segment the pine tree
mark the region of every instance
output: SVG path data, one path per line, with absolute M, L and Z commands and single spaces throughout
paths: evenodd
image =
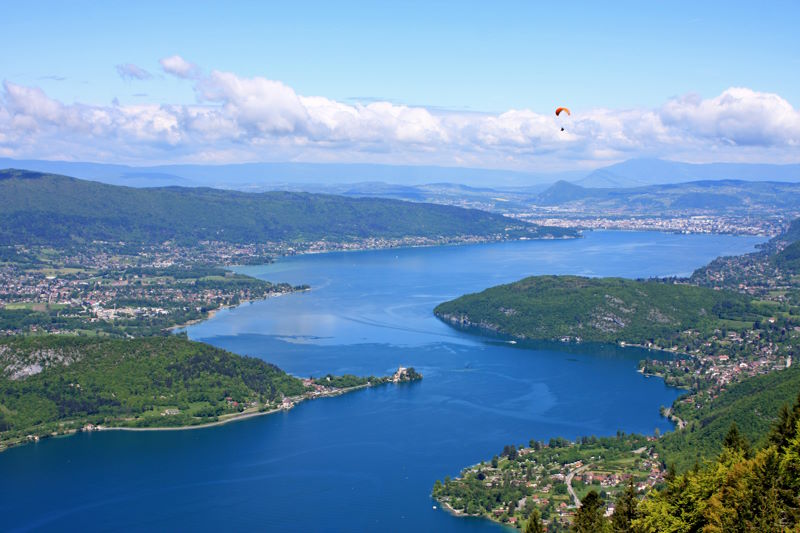
M 576 533 L 596 533 L 608 530 L 608 523 L 603 515 L 604 503 L 597 491 L 592 490 L 581 500 L 581 506 L 576 513 L 572 528 Z
M 747 504 L 745 521 L 748 528 L 754 531 L 767 532 L 782 531 L 781 505 L 786 499 L 785 489 L 781 486 L 782 482 L 780 475 L 780 458 L 774 446 L 758 454 L 754 461 L 749 483 L 749 496 Z
M 723 447 L 733 450 L 741 452 L 745 457 L 749 457 L 751 453 L 751 447 L 746 437 L 741 434 L 735 421 L 731 423 L 730 428 L 723 441 Z
M 773 427 L 769 437 L 769 442 L 776 445 L 780 451 L 784 448 L 795 435 L 795 428 L 800 418 L 800 393 L 793 408 L 791 408 L 786 404 L 783 405 L 779 413 L 778 420 Z
M 534 509 L 529 518 L 526 526 L 525 533 L 544 533 L 544 529 L 541 518 L 541 515 L 538 509 Z
M 800 531 L 800 425 L 798 421 L 790 434 L 786 426 L 793 419 L 800 419 L 800 409 L 783 408 L 779 419 L 770 436 L 770 445 L 748 460 L 742 452 L 736 428 L 732 427 L 725 440 L 725 447 L 715 462 L 691 470 L 681 475 L 670 477 L 664 490 L 652 493 L 638 505 L 638 517 L 634 521 L 634 530 L 651 532 L 664 531 L 750 531 L 767 532 Z
M 784 522 L 789 526 L 800 526 L 800 498 L 797 497 L 800 492 L 800 420 L 795 425 L 794 435 L 786 444 L 780 467 L 780 476 L 782 491 L 782 499 L 784 515 Z
M 638 500 L 632 477 L 624 490 L 615 502 L 615 509 L 612 518 L 612 530 L 615 532 L 632 532 L 632 521 L 638 517 Z

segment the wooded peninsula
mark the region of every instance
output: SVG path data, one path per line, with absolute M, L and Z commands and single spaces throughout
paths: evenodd
M 464 469 L 457 478 L 435 483 L 433 496 L 457 514 L 481 516 L 531 531 L 572 529 L 578 531 L 784 531 L 800 525 L 800 370 L 793 363 L 800 337 L 800 221 L 795 221 L 788 231 L 765 244 L 757 253 L 717 259 L 688 278 L 636 280 L 566 276 L 537 276 L 458 298 L 435 307 L 435 315 L 457 328 L 519 340 L 554 340 L 567 343 L 600 342 L 651 349 L 654 356 L 639 363 L 641 373 L 663 377 L 668 384 L 689 390 L 661 412 L 677 424 L 674 433 L 646 436 L 618 434 L 616 438 L 585 437 L 575 442 L 552 438 L 549 443 L 508 444 L 494 460 Z

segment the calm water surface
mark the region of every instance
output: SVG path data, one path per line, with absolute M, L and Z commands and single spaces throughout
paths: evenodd
M 387 374 L 401 364 L 414 366 L 426 376 L 422 382 L 360 391 L 346 396 L 303 403 L 291 411 L 204 430 L 141 433 L 105 432 L 49 440 L 0 453 L 0 530 L 173 530 L 368 531 L 500 531 L 497 526 L 480 520 L 455 518 L 437 509 L 429 496 L 434 481 L 499 452 L 504 445 L 554 437 L 670 430 L 671 425 L 657 414 L 660 405 L 669 405 L 679 392 L 634 372 L 643 351 L 604 346 L 545 344 L 514 345 L 457 332 L 432 317 L 432 308 L 441 301 L 529 275 L 548 273 L 635 277 L 687 274 L 715 257 L 748 252 L 763 238 L 623 232 L 593 232 L 575 241 L 544 241 L 331 254 L 290 258 L 271 265 L 238 269 L 267 280 L 311 284 L 311 292 L 269 299 L 220 312 L 214 319 L 187 329 L 190 337 L 240 353 L 264 358 L 299 376 L 333 373 Z

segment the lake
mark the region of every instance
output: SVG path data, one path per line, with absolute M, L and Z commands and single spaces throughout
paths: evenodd
M 201 430 L 138 433 L 100 432 L 46 440 L 0 453 L 0 530 L 183 530 L 358 531 L 501 531 L 500 527 L 483 520 L 458 518 L 435 508 L 429 494 L 434 481 L 500 452 L 504 445 L 552 438 L 671 430 L 671 424 L 659 415 L 659 405 L 669 405 L 681 392 L 636 372 L 637 362 L 649 352 L 612 346 L 547 343 L 512 344 L 455 331 L 431 315 L 436 304 L 459 295 L 536 274 L 641 277 L 687 274 L 716 257 L 749 252 L 764 238 L 609 231 L 587 233 L 584 239 L 338 253 L 289 257 L 270 265 L 237 268 L 241 272 L 276 282 L 309 283 L 313 290 L 242 305 L 187 329 L 189 337 L 243 354 L 261 357 L 300 377 L 330 373 L 388 374 L 400 365 L 413 366 L 425 375 L 420 383 L 386 386 L 304 403 L 287 412 Z

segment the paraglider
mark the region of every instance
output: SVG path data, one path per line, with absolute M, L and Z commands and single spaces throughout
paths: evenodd
M 561 115 L 561 113 L 566 113 L 566 115 L 571 116 L 571 112 L 568 108 L 564 107 L 558 107 L 555 111 L 555 113 L 557 117 Z M 561 132 L 565 131 L 564 127 L 561 127 Z

